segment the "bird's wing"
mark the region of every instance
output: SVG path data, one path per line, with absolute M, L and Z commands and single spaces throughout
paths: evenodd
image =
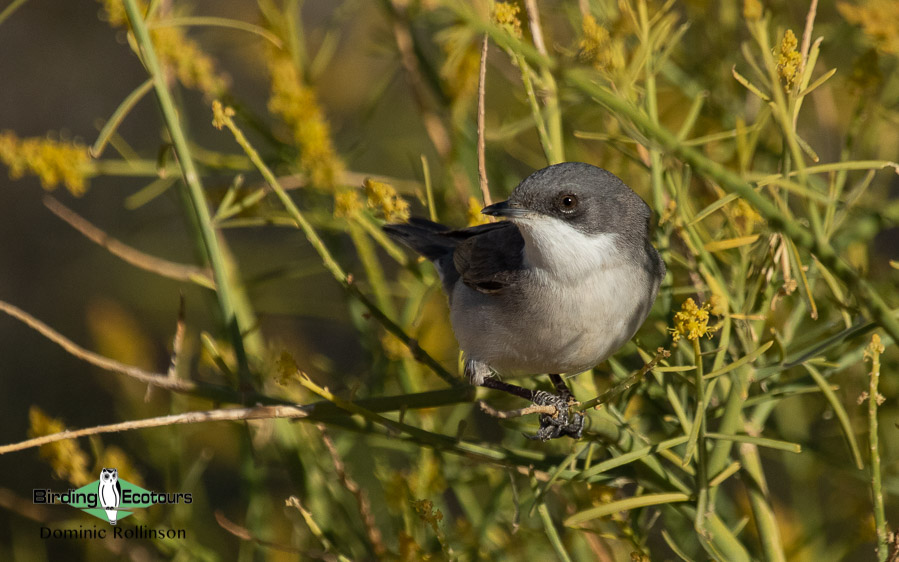
M 458 272 L 463 283 L 474 290 L 484 293 L 497 293 L 516 285 L 525 273 L 523 262 L 524 241 L 517 227 L 511 222 L 503 221 L 465 229 L 443 233 L 444 236 L 461 240 L 453 253 L 453 265 Z

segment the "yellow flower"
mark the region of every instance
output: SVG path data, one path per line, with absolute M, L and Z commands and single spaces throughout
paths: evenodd
M 778 52 L 774 52 L 777 56 L 777 71 L 784 83 L 784 87 L 786 91 L 791 91 L 796 82 L 799 67 L 801 63 L 801 56 L 797 50 L 798 41 L 792 30 L 787 29 L 784 35 Z
M 410 217 L 409 203 L 399 196 L 395 189 L 388 184 L 367 178 L 363 183 L 363 187 L 368 198 L 368 205 L 372 208 L 379 208 L 388 222 L 406 221 Z
M 761 17 L 763 12 L 763 6 L 759 0 L 744 0 L 743 17 L 748 21 L 756 21 L 762 18 Z
M 354 216 L 363 208 L 363 204 L 357 192 L 353 188 L 339 191 L 335 196 L 335 203 L 334 216 L 337 218 L 349 218 Z
M 53 140 L 49 138 L 32 138 L 20 139 L 12 131 L 0 132 L 0 159 L 9 169 L 10 179 L 18 179 L 27 174 L 34 175 L 39 178 L 44 189 L 52 190 L 61 182 L 74 196 L 81 196 L 86 190 L 86 182 L 90 157 L 86 146 L 76 142 L 66 142 Z
M 839 11 L 848 22 L 861 25 L 865 34 L 871 38 L 879 50 L 886 53 L 899 54 L 899 4 L 894 0 L 869 0 L 862 5 L 855 5 L 844 2 L 838 3 L 837 7 Z
M 519 38 L 522 36 L 521 24 L 518 16 L 520 9 L 518 6 L 507 2 L 498 2 L 494 5 L 493 12 L 493 19 L 496 24 L 505 29 L 512 35 Z
M 220 101 L 216 100 L 212 103 L 213 119 L 212 123 L 215 128 L 220 130 L 228 124 L 228 123 L 235 114 L 235 110 L 229 106 L 224 106 Z
M 83 486 L 92 480 L 91 476 L 88 471 L 88 456 L 78 445 L 77 440 L 67 439 L 40 446 L 40 456 L 46 459 L 58 478 L 69 481 L 76 486 Z M 30 426 L 28 433 L 30 437 L 39 437 L 62 432 L 67 429 L 62 421 L 48 416 L 37 406 L 32 405 L 29 411 Z
M 624 47 L 620 40 L 612 38 L 608 30 L 597 22 L 593 15 L 586 15 L 582 22 L 582 38 L 578 46 L 578 56 L 583 62 L 588 63 L 600 70 L 609 70 L 624 67 Z
M 326 188 L 332 188 L 336 186 L 343 165 L 337 156 L 330 137 L 330 127 L 312 89 L 303 84 L 300 75 L 289 54 L 282 51 L 273 51 L 268 60 L 271 77 L 271 93 L 268 104 L 269 111 L 280 118 L 291 130 L 300 153 L 299 160 L 300 167 L 307 173 L 312 184 Z
M 214 60 L 201 50 L 198 44 L 186 36 L 182 28 L 169 26 L 150 29 L 150 36 L 161 62 L 166 66 L 172 68 L 174 74 L 185 87 L 199 90 L 209 97 L 215 97 L 221 95 L 227 87 L 227 80 L 216 72 Z M 106 19 L 112 27 L 126 27 L 129 22 L 122 0 L 99 0 L 106 14 Z M 137 1 L 138 9 L 142 14 L 146 12 L 145 2 Z
M 709 328 L 708 324 L 710 317 L 711 304 L 706 303 L 699 307 L 692 298 L 688 298 L 682 303 L 681 310 L 674 315 L 674 327 L 668 329 L 672 334 L 675 343 L 683 336 L 692 341 L 706 335 L 710 336 L 715 329 Z
M 865 347 L 864 355 L 866 358 L 870 358 L 876 355 L 882 354 L 885 350 L 885 346 L 884 346 L 878 333 L 874 333 L 868 346 Z

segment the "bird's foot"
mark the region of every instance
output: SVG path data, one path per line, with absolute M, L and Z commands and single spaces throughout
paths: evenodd
M 575 439 L 580 439 L 583 431 L 585 420 L 584 415 L 578 412 L 570 412 L 570 406 L 572 398 L 570 392 L 565 396 L 556 395 L 545 391 L 535 391 L 532 400 L 534 404 L 542 406 L 555 406 L 556 414 L 540 414 L 540 427 L 535 436 L 527 436 L 532 439 L 545 441 L 567 435 Z

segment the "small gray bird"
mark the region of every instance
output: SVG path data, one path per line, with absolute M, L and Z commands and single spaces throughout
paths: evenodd
M 541 426 L 536 437 L 543 441 L 563 435 L 579 438 L 583 428 L 583 415 L 568 413 L 572 395 L 559 374 L 587 371 L 613 354 L 633 336 L 649 314 L 667 267 L 649 241 L 650 207 L 614 174 L 589 164 L 571 162 L 554 165 L 535 172 L 518 185 L 508 200 L 485 207 L 481 213 L 510 220 L 457 230 L 423 219 L 413 218 L 406 224 L 385 225 L 385 232 L 434 263 L 449 299 L 451 324 L 465 357 L 465 373 L 472 384 L 506 391 L 538 404 L 556 406 L 557 416 L 541 415 Z M 558 394 L 526 389 L 497 380 L 493 374 L 549 374 Z

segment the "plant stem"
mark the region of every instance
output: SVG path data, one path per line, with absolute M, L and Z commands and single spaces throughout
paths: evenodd
M 881 465 L 879 449 L 878 426 L 877 412 L 880 396 L 878 392 L 878 387 L 880 372 L 880 355 L 884 349 L 880 341 L 879 335 L 874 334 L 867 351 L 872 360 L 868 398 L 869 445 L 871 458 L 871 485 L 874 507 L 874 514 L 877 543 L 877 557 L 880 562 L 886 561 L 888 556 L 887 524 L 885 516 L 881 477 Z
M 144 20 L 138 10 L 135 0 L 124 0 L 124 6 L 131 24 L 132 30 L 146 68 L 152 78 L 160 108 L 180 164 L 206 253 L 212 267 L 217 289 L 216 291 L 223 322 L 232 341 L 237 359 L 242 384 L 248 387 L 250 373 L 240 325 L 235 310 L 234 289 L 235 279 L 229 270 L 226 257 L 217 239 L 205 198 L 204 190 L 196 168 L 174 103 Z
M 698 435 L 696 443 L 697 451 L 696 489 L 697 497 L 697 510 L 695 522 L 695 527 L 698 532 L 702 533 L 705 528 L 705 519 L 708 508 L 708 464 L 706 442 L 705 443 L 706 419 L 705 412 L 703 411 L 697 414 L 698 426 Z M 695 377 L 696 409 L 705 410 L 705 393 L 703 375 L 703 366 L 699 338 L 692 340 L 694 355 L 694 362 L 696 366 Z

